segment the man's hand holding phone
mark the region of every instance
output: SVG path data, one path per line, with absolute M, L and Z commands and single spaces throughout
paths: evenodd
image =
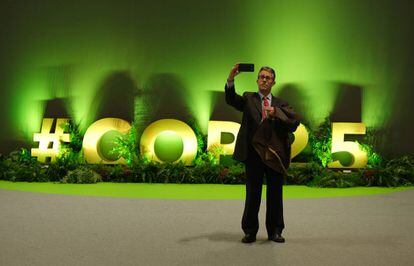
M 239 63 L 235 64 L 231 70 L 227 79 L 228 82 L 234 82 L 234 77 L 238 75 L 239 73 L 238 68 L 239 64 L 237 64 Z
M 234 82 L 234 77 L 238 75 L 241 72 L 254 72 L 254 64 L 238 63 L 236 64 L 235 64 L 230 72 L 230 73 L 227 80 L 229 82 Z

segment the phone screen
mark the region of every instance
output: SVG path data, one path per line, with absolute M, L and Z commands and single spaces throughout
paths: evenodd
M 241 72 L 254 72 L 254 64 L 248 63 L 240 63 L 238 66 L 238 71 Z

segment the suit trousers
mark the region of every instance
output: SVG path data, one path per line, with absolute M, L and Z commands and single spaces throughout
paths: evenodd
M 266 201 L 266 228 L 269 237 L 277 232 L 281 234 L 284 228 L 283 207 L 282 195 L 284 178 L 283 175 L 275 171 L 263 163 L 259 155 L 255 151 L 251 151 L 249 158 L 245 161 L 246 183 L 246 193 L 245 206 L 242 221 L 242 229 L 245 234 L 249 234 L 256 235 L 259 228 L 259 222 L 258 215 L 260 207 L 263 182 L 263 178 L 266 177 L 267 186 Z

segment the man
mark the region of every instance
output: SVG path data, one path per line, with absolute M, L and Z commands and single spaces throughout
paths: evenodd
M 239 74 L 238 67 L 237 63 L 230 72 L 225 87 L 225 97 L 227 103 L 243 113 L 241 126 L 237 138 L 233 158 L 245 164 L 246 180 L 246 193 L 245 206 L 242 221 L 242 228 L 245 234 L 242 240 L 243 243 L 251 243 L 256 241 L 256 237 L 259 227 L 258 214 L 260 207 L 263 179 L 266 175 L 267 188 L 266 203 L 266 227 L 269 240 L 281 243 L 285 242 L 282 233 L 284 227 L 282 193 L 282 186 L 284 178 L 284 173 L 276 170 L 264 162 L 258 152 L 260 150 L 253 145 L 255 134 L 259 129 L 269 131 L 270 135 L 275 135 L 284 143 L 281 150 L 283 154 L 288 154 L 288 158 L 282 158 L 282 161 L 286 161 L 290 162 L 290 142 L 288 138 L 290 133 L 294 132 L 299 124 L 299 117 L 287 103 L 279 98 L 272 96 L 271 89 L 275 84 L 275 71 L 269 67 L 262 67 L 259 72 L 257 78 L 258 92 L 245 92 L 242 97 L 235 92 L 234 78 Z M 260 127 L 265 124 L 269 127 Z M 280 162 L 280 156 L 276 155 Z M 285 163 L 286 169 L 289 163 Z

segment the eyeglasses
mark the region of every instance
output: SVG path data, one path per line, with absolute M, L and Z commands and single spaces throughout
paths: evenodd
M 259 74 L 258 79 L 263 80 L 265 79 L 267 81 L 272 81 L 273 79 L 273 77 L 265 75 L 260 75 Z

